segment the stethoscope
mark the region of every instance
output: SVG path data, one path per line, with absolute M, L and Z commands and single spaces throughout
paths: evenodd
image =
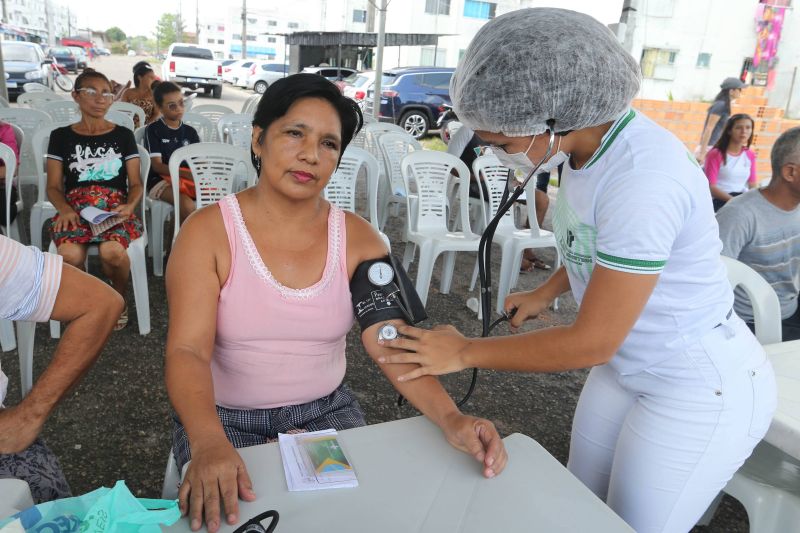
M 259 514 L 249 520 L 244 524 L 235 530 L 234 533 L 272 533 L 278 524 L 279 518 L 279 513 L 273 509 Z M 272 518 L 270 523 L 266 528 L 260 523 L 267 518 Z
M 480 304 L 482 327 L 481 338 L 489 337 L 491 332 L 500 324 L 511 319 L 517 311 L 504 312 L 502 316 L 491 322 L 492 297 L 491 260 L 491 245 L 498 225 L 505 214 L 514 204 L 523 193 L 528 183 L 537 173 L 542 164 L 550 158 L 555 144 L 555 119 L 550 119 L 546 122 L 550 133 L 547 151 L 543 157 L 526 176 L 524 180 L 509 193 L 513 181 L 512 170 L 509 170 L 508 184 L 501 198 L 499 207 L 495 215 L 485 228 L 481 236 L 478 249 L 478 259 L 480 290 Z M 460 408 L 471 398 L 477 383 L 478 369 L 473 367 L 471 381 L 467 391 L 461 400 L 455 404 Z M 405 398 L 400 394 L 397 401 L 398 408 L 405 404 Z
M 512 170 L 509 171 L 508 183 L 500 202 L 500 206 L 492 219 L 487 225 L 481 236 L 478 249 L 478 261 L 480 288 L 480 304 L 482 327 L 481 338 L 489 337 L 493 329 L 503 322 L 510 320 L 514 315 L 516 311 L 504 312 L 502 316 L 491 322 L 492 302 L 491 253 L 492 241 L 498 225 L 505 214 L 514 204 L 523 193 L 528 183 L 537 173 L 542 164 L 550 158 L 555 144 L 555 119 L 550 119 L 546 122 L 550 133 L 547 151 L 543 157 L 528 174 L 523 181 L 509 193 L 513 181 Z M 462 407 L 469 399 L 473 393 L 477 382 L 478 369 L 473 367 L 471 382 L 465 395 L 456 405 Z M 532 197 L 527 201 L 533 201 Z

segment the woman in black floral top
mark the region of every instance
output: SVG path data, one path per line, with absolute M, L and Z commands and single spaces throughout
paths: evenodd
M 51 133 L 47 155 L 48 197 L 58 211 L 52 222 L 52 238 L 64 260 L 75 268 L 83 269 L 89 244 L 98 244 L 103 273 L 110 279 L 112 287 L 125 297 L 130 273 L 130 263 L 126 250 L 131 241 L 143 235 L 142 223 L 135 213 L 143 195 L 138 149 L 132 131 L 105 120 L 105 115 L 111 105 L 113 97 L 109 80 L 101 73 L 91 70 L 87 70 L 76 79 L 72 96 L 79 106 L 82 114 L 81 122 L 56 129 Z M 97 235 L 80 215 L 81 210 L 89 206 L 116 213 L 118 223 Z M 118 324 L 118 330 L 127 325 L 127 307 Z

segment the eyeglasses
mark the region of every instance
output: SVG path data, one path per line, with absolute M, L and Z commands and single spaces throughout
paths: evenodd
M 99 97 L 105 100 L 112 100 L 114 96 L 114 93 L 105 91 L 103 92 L 99 92 L 93 88 L 81 88 L 76 90 L 76 92 L 83 93 L 89 98 L 97 98 Z
M 181 100 L 175 102 L 171 102 L 165 105 L 170 111 L 175 111 L 179 108 L 184 108 L 185 106 L 185 99 L 181 99 Z

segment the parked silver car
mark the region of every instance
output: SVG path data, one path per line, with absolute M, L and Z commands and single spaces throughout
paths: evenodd
M 246 87 L 253 90 L 258 94 L 263 94 L 267 89 L 267 87 L 276 81 L 288 75 L 288 65 L 273 63 L 265 63 L 258 66 L 255 72 L 247 77 Z

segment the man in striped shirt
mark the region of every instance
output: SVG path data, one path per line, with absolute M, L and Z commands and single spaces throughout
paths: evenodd
M 39 502 L 69 495 L 69 488 L 54 456 L 38 437 L 46 420 L 57 404 L 78 382 L 96 360 L 120 314 L 124 304 L 118 293 L 98 279 L 62 263 L 61 256 L 44 253 L 33 247 L 26 247 L 0 234 L 0 319 L 43 322 L 52 319 L 68 323 L 49 365 L 34 384 L 28 395 L 16 406 L 3 406 L 8 380 L 0 370 L 0 478 L 18 478 L 28 482 L 35 500 Z
M 798 294 L 800 290 L 800 126 L 785 131 L 776 141 L 771 151 L 772 178 L 768 186 L 750 191 L 728 202 L 717 214 L 723 248 L 722 254 L 745 263 L 759 273 L 774 289 L 780 301 L 783 336 L 784 341 L 800 339 L 800 311 L 798 307 Z M 741 288 L 736 287 L 734 311 L 753 328 L 753 311 L 748 297 Z

